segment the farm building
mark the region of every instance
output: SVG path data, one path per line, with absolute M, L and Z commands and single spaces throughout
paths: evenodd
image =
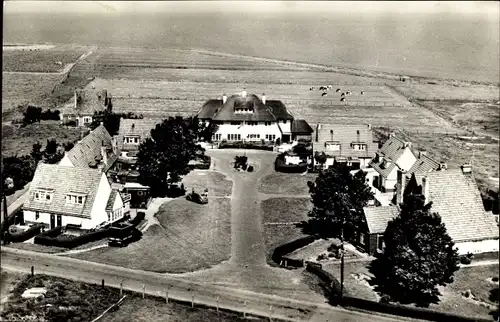
M 66 152 L 63 158 L 58 165 L 75 167 L 79 167 L 102 168 L 104 172 L 107 172 L 118 159 L 118 152 L 116 144 L 114 144 L 110 135 L 102 123 L 81 140 L 77 142 L 73 148 L 70 151 Z
M 371 183 L 374 187 L 383 192 L 391 192 L 395 190 L 397 179 L 397 170 L 409 171 L 413 166 L 417 160 L 411 149 L 411 142 L 406 142 L 398 138 L 393 134 L 391 134 L 389 140 L 375 153 L 375 157 L 370 161 L 369 165 L 376 173 Z
M 42 222 L 50 228 L 69 225 L 76 226 L 82 229 L 90 229 L 104 223 L 112 223 L 124 217 L 126 210 L 126 206 L 119 192 L 112 189 L 105 174 L 101 170 L 82 167 L 73 167 L 40 163 L 37 167 L 33 180 L 30 185 L 28 197 L 23 207 L 23 221 L 30 223 Z
M 458 249 L 459 254 L 491 252 L 499 252 L 499 228 L 495 216 L 485 211 L 479 191 L 474 179 L 471 165 L 465 165 L 460 169 L 455 169 L 443 171 L 436 171 L 425 173 L 413 173 L 410 179 L 405 176 L 399 175 L 400 183 L 404 176 L 407 183 L 404 193 L 401 198 L 404 202 L 404 196 L 413 193 L 422 194 L 427 202 L 432 202 L 431 211 L 439 214 L 450 236 Z M 383 235 L 389 221 L 399 214 L 399 207 L 395 205 L 383 207 L 365 207 L 364 212 L 366 224 L 366 229 L 358 234 L 357 243 L 365 249 L 368 253 L 373 254 L 379 249 L 383 249 Z
M 248 96 L 245 90 L 240 93 L 228 97 L 224 94 L 221 100 L 216 99 L 207 101 L 198 113 L 197 117 L 206 123 L 213 122 L 220 126 L 212 138 L 214 142 L 228 141 L 251 142 L 259 142 L 263 141 L 275 144 L 277 142 L 288 143 L 298 138 L 310 136 L 312 130 L 305 120 L 295 120 L 300 122 L 294 122 L 294 117 L 289 112 L 281 101 L 277 100 L 267 100 L 264 93 L 261 98 L 252 94 Z
M 104 111 L 107 108 L 112 106 L 111 99 L 111 95 L 108 94 L 106 90 L 81 90 L 75 89 L 73 99 L 62 107 L 60 114 L 60 118 L 63 124 L 67 124 L 72 121 L 76 122 L 76 126 L 87 126 L 92 124 L 94 112 Z
M 314 154 L 319 153 L 324 153 L 327 157 L 324 167 L 332 166 L 335 163 L 344 163 L 353 169 L 366 168 L 373 157 L 374 157 L 378 147 L 378 143 L 373 141 L 371 125 L 317 124 L 316 129 L 314 134 L 313 147 Z

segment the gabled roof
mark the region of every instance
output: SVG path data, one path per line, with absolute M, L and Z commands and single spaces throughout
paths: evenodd
M 379 145 L 373 141 L 372 130 L 368 125 L 362 124 L 357 125 L 341 124 L 318 124 L 313 135 L 313 147 L 315 152 L 324 152 L 328 155 L 338 157 L 351 157 L 355 158 L 360 157 L 373 157 Z M 341 146 L 340 151 L 328 151 L 326 148 L 326 142 L 337 141 Z M 367 148 L 365 151 L 355 150 L 351 147 L 351 144 L 357 142 L 367 144 Z
M 279 100 L 266 100 L 266 101 L 265 105 L 270 109 L 271 113 L 275 116 L 277 120 L 293 120 L 293 117 L 288 110 L 287 110 L 285 105 Z
M 425 173 L 437 170 L 440 168 L 440 162 L 437 161 L 426 155 L 423 154 L 419 156 L 419 157 L 409 171 L 406 172 L 406 175 L 409 176 L 414 173 Z
M 97 169 L 82 167 L 73 167 L 50 164 L 39 163 L 36 170 L 32 181 L 30 185 L 29 192 L 27 199 L 23 206 L 25 210 L 54 213 L 84 218 L 90 218 L 91 212 L 101 179 L 104 174 Z M 54 191 L 53 200 L 49 203 L 41 202 L 35 200 L 35 191 L 38 189 L 49 189 Z M 86 195 L 85 204 L 81 205 L 66 204 L 66 195 L 73 192 Z
M 429 200 L 433 203 L 431 211 L 439 213 L 451 238 L 456 242 L 458 241 L 477 240 L 493 238 L 498 238 L 499 234 L 499 229 L 494 217 L 487 214 L 484 208 L 479 190 L 472 176 L 464 174 L 461 169 L 452 169 L 443 171 L 436 171 L 425 174 L 427 178 L 429 186 Z M 417 174 L 418 181 L 422 182 L 421 180 L 424 175 Z
M 112 189 L 107 202 L 105 210 L 108 212 L 113 211 L 114 202 L 115 202 L 117 194 L 117 190 Z
M 387 228 L 388 222 L 395 218 L 399 214 L 399 210 L 398 206 L 390 205 L 391 206 L 371 207 L 364 207 L 363 210 L 369 233 L 372 234 L 383 234 Z
M 124 136 L 137 136 L 143 139 L 149 137 L 151 133 L 151 130 L 155 128 L 157 124 L 163 123 L 163 118 L 144 118 L 142 119 L 121 119 L 118 134 L 115 138 L 116 138 L 118 148 L 121 150 L 124 144 Z
M 380 174 L 384 177 L 387 177 L 393 170 L 397 165 L 398 161 L 402 155 L 404 151 L 406 146 L 406 142 L 394 136 L 391 136 L 388 141 L 385 142 L 381 149 L 377 152 L 380 156 L 378 160 L 374 159 L 368 164 L 373 168 Z M 384 158 L 388 159 L 391 163 L 387 166 L 384 166 Z
M 276 117 L 272 113 L 270 109 L 255 95 L 251 94 L 245 97 L 238 95 L 233 95 L 227 98 L 227 100 L 214 116 L 212 120 L 221 121 L 276 121 Z M 243 109 L 245 108 L 253 110 L 253 113 L 245 114 L 238 114 L 234 111 L 238 108 Z
M 92 164 L 102 160 L 101 147 L 106 146 L 106 152 L 108 155 L 108 161 L 105 167 L 106 171 L 116 159 L 116 156 L 111 152 L 112 148 L 112 139 L 105 127 L 102 124 L 92 131 L 74 146 L 67 154 L 68 158 L 75 167 L 88 167 Z
M 309 134 L 313 133 L 313 129 L 311 127 L 305 120 L 301 119 L 296 119 L 298 120 L 293 120 L 291 126 L 291 132 L 297 134 Z

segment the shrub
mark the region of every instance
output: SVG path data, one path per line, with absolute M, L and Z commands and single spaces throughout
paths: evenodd
M 43 236 L 39 236 L 35 237 L 35 243 L 47 246 L 51 246 L 67 248 L 74 248 L 84 244 L 105 238 L 109 235 L 109 228 L 105 229 L 97 230 L 79 236 L 65 235 L 61 235 L 54 237 Z
M 247 171 L 249 172 L 253 172 L 254 171 L 254 167 L 250 165 L 249 167 L 248 165 Z
M 493 277 L 492 280 L 494 282 L 498 282 L 499 280 L 499 278 L 497 277 Z
M 76 127 L 77 125 L 76 121 L 74 120 L 70 120 L 66 122 L 65 125 L 68 126 Z
M 317 261 L 319 261 L 327 259 L 327 255 L 324 253 L 320 254 L 317 258 Z
M 460 255 L 460 263 L 462 264 L 466 264 L 464 265 L 470 264 L 472 260 L 471 259 L 471 258 L 466 255 L 462 255 L 461 257 Z
M 9 241 L 16 243 L 17 242 L 23 242 L 32 238 L 39 234 L 40 234 L 43 224 L 38 223 L 34 225 L 27 230 L 23 232 L 17 233 L 9 234 Z
M 379 301 L 380 303 L 384 303 L 386 304 L 390 303 L 391 299 L 389 295 L 385 294 L 383 294 L 380 299 Z

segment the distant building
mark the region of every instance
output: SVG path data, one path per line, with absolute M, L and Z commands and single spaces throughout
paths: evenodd
M 98 112 L 103 111 L 111 105 L 112 96 L 108 94 L 106 90 L 102 90 L 98 91 L 93 89 L 83 90 L 79 90 L 75 88 L 74 92 L 73 99 L 64 105 L 60 112 L 60 118 L 63 124 L 66 124 L 71 121 L 76 122 L 76 126 L 87 126 L 92 124 L 94 112 Z
M 126 208 L 120 193 L 112 189 L 104 173 L 98 169 L 94 169 L 86 167 L 73 167 L 40 163 L 37 167 L 33 180 L 30 185 L 27 201 L 23 204 L 23 218 L 26 223 L 44 223 L 50 228 L 69 225 L 76 226 L 82 229 L 90 229 L 104 223 L 112 223 L 124 217 Z
M 213 136 L 213 142 L 229 141 L 252 142 L 260 142 L 262 141 L 275 144 L 279 138 L 279 142 L 288 143 L 299 138 L 308 138 L 312 132 L 312 130 L 305 120 L 294 120 L 294 118 L 281 101 L 277 100 L 268 100 L 264 94 L 260 98 L 254 94 L 247 95 L 246 91 L 242 91 L 241 93 L 228 97 L 224 94 L 221 99 L 208 100 L 197 114 L 198 119 L 207 123 L 212 122 L 220 126 L 217 131 Z
M 313 147 L 314 154 L 319 153 L 323 153 L 327 156 L 327 160 L 324 166 L 329 167 L 336 163 L 343 163 L 354 169 L 366 168 L 375 155 L 378 147 L 378 143 L 373 141 L 371 125 L 326 124 L 317 124 L 314 134 Z
M 383 146 L 375 153 L 375 157 L 370 161 L 369 165 L 376 173 L 370 182 L 374 187 L 383 192 L 390 192 L 395 191 L 397 180 L 397 170 L 409 171 L 414 165 L 417 160 L 411 149 L 411 142 L 406 142 L 398 138 L 393 134 L 391 134 L 389 140 L 385 142 Z

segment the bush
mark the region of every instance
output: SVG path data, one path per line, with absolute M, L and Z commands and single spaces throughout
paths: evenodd
M 250 165 L 249 167 L 248 165 L 247 171 L 249 172 L 253 172 L 254 171 L 254 167 Z
M 51 246 L 67 248 L 74 248 L 87 243 L 102 239 L 108 237 L 109 233 L 109 228 L 106 229 L 96 230 L 92 232 L 80 235 L 81 236 L 64 235 L 60 235 L 55 237 L 41 236 L 40 235 L 35 237 L 35 243 L 40 244 L 46 246 Z
M 49 109 L 47 110 L 42 112 L 41 115 L 41 119 L 44 120 L 60 120 L 60 111 L 58 110 L 52 111 Z
M 66 122 L 65 125 L 68 126 L 76 127 L 77 126 L 77 122 L 74 120 L 70 120 Z
M 253 143 L 247 142 L 232 142 L 222 141 L 219 145 L 219 149 L 252 149 L 263 150 L 272 151 L 275 149 L 272 145 L 264 143 L 252 142 Z
M 463 264 L 467 265 L 471 263 L 472 261 L 472 255 L 471 257 L 468 253 L 467 255 L 464 255 L 460 256 L 460 263 Z
M 317 261 L 326 260 L 328 258 L 327 255 L 328 254 L 323 253 L 319 255 L 318 254 Z
M 23 242 L 32 238 L 41 233 L 41 230 L 44 225 L 40 223 L 34 225 L 27 230 L 23 232 L 17 233 L 9 234 L 9 241 L 15 243 L 19 242 Z
M 42 117 L 42 108 L 32 106 L 28 106 L 26 110 L 23 114 L 24 116 L 23 121 L 23 125 L 26 125 L 31 124 L 36 122 L 40 122 L 40 121 Z

